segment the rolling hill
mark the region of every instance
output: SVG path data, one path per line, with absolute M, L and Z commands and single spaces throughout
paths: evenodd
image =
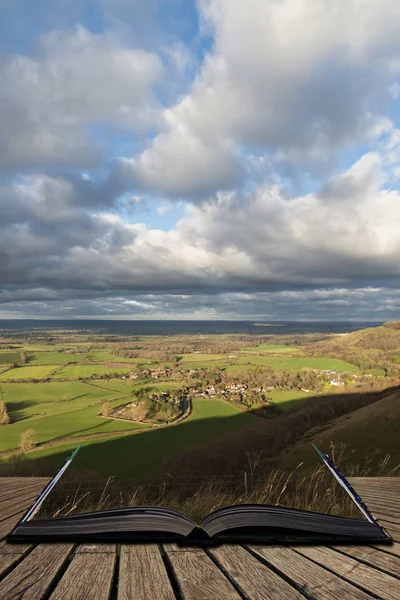
M 331 441 L 337 446 L 342 443 L 346 444 L 346 456 L 348 464 L 356 465 L 365 463 L 366 457 L 370 457 L 372 467 L 380 462 L 387 454 L 391 456 L 392 467 L 400 463 L 400 390 L 395 393 L 343 416 L 326 426 L 310 432 L 303 441 L 294 445 L 287 451 L 279 456 L 279 463 L 282 468 L 289 468 L 294 467 L 303 461 L 307 465 L 315 465 L 316 458 L 310 442 L 314 443 L 324 452 L 328 453 Z

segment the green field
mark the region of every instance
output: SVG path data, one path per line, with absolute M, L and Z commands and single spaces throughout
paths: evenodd
M 0 381 L 7 381 L 13 379 L 15 380 L 42 379 L 52 372 L 59 365 L 49 365 L 47 366 L 26 366 L 15 368 L 0 374 Z
M 295 353 L 299 352 L 299 348 L 282 345 L 266 344 L 262 344 L 262 345 L 251 347 L 242 348 L 241 351 L 253 352 L 266 353 L 287 353 L 285 352 Z
M 235 359 L 235 366 L 240 365 L 248 366 L 247 364 L 252 365 L 267 366 L 276 369 L 293 370 L 297 370 L 305 368 L 320 370 L 337 370 L 349 372 L 350 371 L 356 372 L 359 369 L 354 365 L 337 359 L 321 358 L 295 357 L 280 357 L 247 356 L 239 359 Z M 232 368 L 228 366 L 227 370 L 232 370 Z
M 0 364 L 8 364 L 19 363 L 21 360 L 21 356 L 19 352 L 11 351 L 0 351 Z
M 44 351 L 39 351 L 35 352 L 28 352 L 28 361 L 29 365 L 56 365 L 61 364 L 81 362 L 85 360 L 85 356 L 84 354 L 56 352 Z
M 202 399 L 193 401 L 193 412 L 191 416 L 180 424 L 160 429 L 151 430 L 133 435 L 107 438 L 101 441 L 97 440 L 91 440 L 85 443 L 84 447 L 76 459 L 76 466 L 82 468 L 95 469 L 106 477 L 112 475 L 119 477 L 132 478 L 136 477 L 145 479 L 156 475 L 160 470 L 164 461 L 178 453 L 200 444 L 205 443 L 229 431 L 255 423 L 259 418 L 249 413 L 245 413 L 233 406 L 222 401 Z M 60 465 L 66 456 L 77 444 L 72 442 L 58 446 L 39 450 L 29 453 L 28 457 L 32 459 L 42 457 L 51 457 L 54 462 L 54 468 Z
M 84 378 L 89 378 L 97 374 L 100 375 L 105 375 L 113 373 L 117 373 L 121 375 L 129 375 L 131 368 L 128 364 L 126 368 L 116 367 L 108 367 L 101 365 L 69 365 L 61 369 L 54 375 L 53 379 L 55 380 Z
M 228 358 L 228 355 L 218 354 L 212 354 L 194 353 L 189 354 L 179 355 L 179 359 L 180 359 L 178 364 L 187 363 L 195 363 L 218 361 L 223 360 Z M 234 354 L 236 353 L 231 353 Z
M 102 419 L 98 414 L 101 404 L 106 401 L 114 405 L 118 405 L 123 394 L 130 393 L 128 388 L 122 392 L 110 390 L 80 382 L 50 382 L 42 383 L 0 384 L 1 399 L 6 403 L 11 420 L 11 424 L 1 429 L 0 444 L 0 451 L 7 450 L 18 446 L 21 433 L 27 429 L 32 428 L 36 430 L 38 435 L 38 442 L 43 442 L 59 438 L 90 433 L 99 433 L 137 428 L 136 424 Z
M 277 404 L 279 404 L 280 408 L 286 411 L 292 408 L 296 405 L 301 403 L 304 400 L 318 395 L 314 392 L 308 393 L 309 392 L 295 391 L 286 391 L 274 390 L 272 391 L 266 392 L 266 396 L 271 399 Z

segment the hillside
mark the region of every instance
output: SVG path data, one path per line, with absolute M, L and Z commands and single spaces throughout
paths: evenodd
M 400 322 L 392 321 L 377 327 L 364 329 L 347 334 L 334 336 L 327 339 L 310 344 L 304 349 L 306 354 L 313 357 L 322 356 L 335 358 L 351 362 L 364 371 L 373 370 L 382 370 L 382 375 L 398 376 L 400 372 L 398 364 L 400 360 Z
M 328 451 L 330 441 L 361 440 L 354 446 L 359 449 L 354 462 L 365 465 L 365 456 L 376 450 L 380 450 L 380 457 L 389 451 L 395 461 L 400 462 L 399 427 L 399 410 L 400 388 L 396 387 L 378 392 L 368 392 L 333 394 L 311 398 L 274 420 L 261 418 L 255 424 L 241 430 L 232 432 L 177 456 L 166 464 L 169 473 L 185 476 L 219 477 L 228 474 L 232 475 L 246 471 L 257 471 L 257 476 L 265 473 L 273 467 L 283 469 L 295 467 L 304 459 L 313 468 L 318 462 L 315 453 L 304 451 L 301 457 L 298 452 L 298 444 L 303 450 L 306 444 L 311 449 L 311 441 L 317 441 L 323 450 Z M 333 438 L 330 429 L 338 423 L 346 423 L 354 416 L 353 427 L 346 438 L 338 432 Z M 327 432 L 326 442 L 317 437 L 314 433 L 323 430 Z M 367 408 L 371 410 L 362 417 L 360 412 Z M 381 406 L 375 414 L 375 405 Z M 284 464 L 283 459 L 289 450 Z M 378 465 L 379 459 L 373 463 Z M 379 405 L 385 400 L 385 404 Z
M 337 419 L 333 424 L 318 429 L 307 435 L 307 440 L 292 446 L 289 451 L 283 453 L 277 459 L 281 468 L 293 468 L 302 461 L 307 465 L 314 466 L 316 458 L 310 442 L 314 442 L 323 452 L 328 452 L 332 441 L 337 447 L 341 444 L 346 444 L 345 454 L 348 466 L 365 463 L 367 456 L 371 461 L 371 465 L 377 465 L 387 454 L 391 456 L 391 465 L 400 464 L 400 390 L 393 394 L 376 402 L 358 409 Z

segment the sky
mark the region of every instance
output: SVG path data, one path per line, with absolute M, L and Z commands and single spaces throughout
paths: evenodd
M 342 320 L 381 321 L 400 318 L 400 35 L 400 2 L 394 0 L 168 0 L 0 0 L 0 318 L 32 318 Z

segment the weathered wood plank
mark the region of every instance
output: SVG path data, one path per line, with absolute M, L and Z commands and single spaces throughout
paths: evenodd
M 96 543 L 98 544 L 92 543 L 94 544 L 83 544 L 78 547 L 75 552 L 77 554 L 84 554 L 88 553 L 90 554 L 107 553 L 109 554 L 116 553 L 116 545 L 110 544 L 104 544 Z
M 386 514 L 392 517 L 396 521 L 400 521 L 400 508 L 399 503 L 395 503 L 389 504 L 385 502 L 382 502 L 378 500 L 371 500 L 368 504 L 368 508 L 377 516 Z
M 50 597 L 53 600 L 108 600 L 110 594 L 116 559 L 116 552 L 106 553 L 86 553 L 76 554 Z
M 370 600 L 370 595 L 361 591 L 348 582 L 332 574 L 321 566 L 317 565 L 305 557 L 298 554 L 292 549 L 288 547 L 266 547 L 252 546 L 251 550 L 277 569 L 281 573 L 288 578 L 304 593 L 316 600 L 337 600 L 339 597 L 347 600 Z
M 0 503 L 0 519 L 3 514 L 3 511 L 5 511 L 11 507 L 16 507 L 20 506 L 21 508 L 28 507 L 32 504 L 37 496 L 36 492 L 31 492 L 27 492 L 14 494 L 13 497 L 4 499 L 5 498 L 1 498 Z
M 19 498 L 12 503 L 8 504 L 7 508 L 0 509 L 0 522 L 5 520 L 12 516 L 21 512 L 26 512 L 28 508 L 32 505 L 36 497 L 35 495 L 24 499 L 19 499 Z
M 277 600 L 294 600 L 300 598 L 302 595 L 270 569 L 242 547 L 223 545 L 225 546 L 210 550 L 210 553 L 222 567 L 239 586 L 244 593 L 253 600 L 265 600 L 265 598 L 273 598 Z
M 122 545 L 121 549 L 119 575 L 118 596 L 118 600 L 145 600 L 153 598 L 159 600 L 175 600 L 175 596 L 159 549 L 156 545 Z
M 185 600 L 209 600 L 210 598 L 217 600 L 236 600 L 240 598 L 238 593 L 222 572 L 201 548 L 196 552 L 171 552 L 167 551 L 167 555 L 172 565 L 176 577 Z
M 400 543 L 394 542 L 392 544 L 388 545 L 381 546 L 379 545 L 375 545 L 371 546 L 382 551 L 383 552 L 393 554 L 400 557 Z
M 400 583 L 397 579 L 370 566 L 368 566 L 352 558 L 339 553 L 329 548 L 321 547 L 298 547 L 296 552 L 311 559 L 320 565 L 325 566 L 332 571 L 350 582 L 360 586 L 364 589 L 373 593 L 386 600 L 398 600 L 400 593 Z
M 5 600 L 39 600 L 48 592 L 59 571 L 68 558 L 73 546 L 68 544 L 44 544 L 38 546 L 0 582 L 0 599 Z
M 380 549 L 374 548 L 367 546 L 350 546 L 344 545 L 342 546 L 334 546 L 334 549 L 339 551 L 358 560 L 362 560 L 369 564 L 385 571 L 398 578 L 400 578 L 400 558 L 394 556 L 381 551 Z
M 0 540 L 1 540 L 7 536 L 15 525 L 17 524 L 19 520 L 23 515 L 25 511 L 21 511 L 21 512 L 10 517 L 0 522 Z
M 8 541 L 2 541 L 4 542 L 0 542 L 0 556 L 14 554 L 19 554 L 24 553 L 33 545 L 31 544 L 13 544 L 6 542 Z
M 30 482 L 29 479 L 21 482 L 17 482 L 14 484 L 9 483 L 6 487 L 0 484 L 0 495 L 2 499 L 8 499 L 14 497 L 18 494 L 30 491 L 36 492 L 37 489 L 39 493 L 46 485 L 36 482 Z
M 388 521 L 385 519 L 379 518 L 379 521 L 382 525 L 389 533 L 392 537 L 394 541 L 399 542 L 400 542 L 400 525 L 396 524 L 391 523 L 393 522 Z
M 9 478 L 0 478 L 0 496 L 5 496 L 11 491 L 26 489 L 30 489 L 34 488 L 40 490 L 44 488 L 51 479 L 44 477 L 11 477 Z
M 23 555 L 27 553 L 32 547 L 32 545 L 26 544 L 8 544 L 5 542 L 0 542 L 0 578 L 6 573 L 8 569 L 14 565 L 19 562 Z

